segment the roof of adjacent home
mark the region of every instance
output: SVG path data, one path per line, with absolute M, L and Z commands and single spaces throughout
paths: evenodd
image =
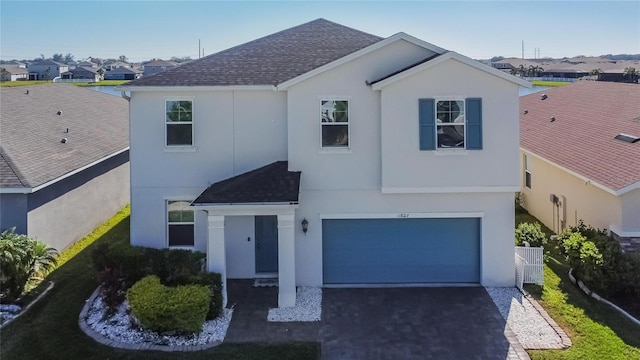
M 3 69 L 11 74 L 28 74 L 28 70 L 24 68 L 20 67 L 16 65 L 1 65 L 0 68 L 4 68 Z
M 126 67 L 118 67 L 114 69 L 106 71 L 105 75 L 106 74 L 136 74 L 141 73 L 141 71 L 134 69 L 133 69 Z
M 161 73 L 129 82 L 126 87 L 141 86 L 211 86 L 276 85 L 308 72 L 382 40 L 383 38 L 322 19 L 319 19 L 275 33 L 229 49 L 198 59 Z
M 581 81 L 570 85 L 549 89 L 543 92 L 547 99 L 542 100 L 542 93 L 534 93 L 520 98 L 520 133 L 521 145 L 523 149 L 579 175 L 617 194 L 621 194 L 640 185 L 640 142 L 630 143 L 614 138 L 621 133 L 640 137 L 640 85 L 597 81 Z
M 218 204 L 250 204 L 273 203 L 281 203 L 294 204 L 298 203 L 300 176 L 300 172 L 288 171 L 288 161 L 278 161 L 273 163 L 237 176 L 218 182 L 210 186 L 192 202 L 195 205 Z
M 156 59 L 158 60 L 153 60 L 146 62 L 141 65 L 145 66 L 177 66 L 177 63 L 160 59 Z
M 128 102 L 123 98 L 67 84 L 50 84 L 27 87 L 4 87 L 0 89 L 0 158 L 0 188 L 34 188 L 61 177 L 95 162 L 128 149 Z
M 65 64 L 51 60 L 43 60 L 30 64 L 30 66 L 60 66 L 64 67 L 69 65 Z

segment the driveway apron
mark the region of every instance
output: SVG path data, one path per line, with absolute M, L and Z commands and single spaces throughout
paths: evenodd
M 250 282 L 233 280 L 229 284 L 229 304 L 235 304 L 235 309 L 225 342 L 268 342 L 315 341 L 321 343 L 322 359 L 439 359 L 529 359 L 518 342 L 483 287 L 369 288 L 323 288 L 322 322 L 311 322 L 271 323 L 266 321 L 268 308 L 277 307 L 277 288 L 253 288 Z

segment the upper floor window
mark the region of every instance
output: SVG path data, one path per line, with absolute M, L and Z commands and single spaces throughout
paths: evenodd
M 464 100 L 439 100 L 436 104 L 436 117 L 437 125 L 436 129 L 437 133 L 437 148 L 465 148 L 465 110 Z
M 321 143 L 323 148 L 349 148 L 349 100 L 321 100 Z
M 188 201 L 167 201 L 168 246 L 177 246 L 190 247 L 194 246 L 194 237 L 195 233 L 194 228 L 195 221 L 194 212 L 189 206 L 190 202 Z
M 419 100 L 419 150 L 451 149 L 481 150 L 483 146 L 482 119 L 482 98 L 452 99 L 441 99 L 425 98 Z
M 193 146 L 193 123 L 192 100 L 167 100 L 165 109 L 166 133 L 166 146 Z

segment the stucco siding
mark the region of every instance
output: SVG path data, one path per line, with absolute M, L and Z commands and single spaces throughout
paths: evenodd
M 524 207 L 548 227 L 557 232 L 562 230 L 558 224 L 559 218 L 554 206 L 550 200 L 550 194 L 565 197 L 566 215 L 565 227 L 576 226 L 579 220 L 583 220 L 585 224 L 601 229 L 608 230 L 611 226 L 619 228 L 622 224 L 622 206 L 620 198 L 601 189 L 586 181 L 559 168 L 540 158 L 525 151 L 521 151 L 521 184 L 524 197 Z M 523 168 L 524 154 L 528 154 L 531 168 L 531 190 L 524 185 L 524 172 Z
M 48 192 L 47 187 L 31 195 L 30 194 L 28 215 L 27 226 L 27 234 L 40 240 L 59 250 L 64 249 L 90 232 L 97 226 L 106 220 L 129 202 L 129 163 L 125 162 L 95 177 L 82 172 L 55 185 L 64 187 L 66 191 L 52 199 L 46 194 L 42 194 L 48 200 L 44 202 L 38 192 Z M 77 183 L 79 178 L 85 180 Z
M 382 145 L 382 187 L 387 188 L 433 188 L 446 187 L 519 186 L 517 170 L 518 166 L 519 132 L 518 105 L 518 85 L 514 84 L 452 59 L 384 87 L 381 91 Z M 419 98 L 450 99 L 464 99 L 472 97 L 482 98 L 482 118 L 483 146 L 482 150 L 460 150 L 445 149 L 421 151 L 419 147 Z
M 640 189 L 636 189 L 621 196 L 622 209 L 621 230 L 624 233 L 633 233 L 630 237 L 640 237 Z
M 428 194 L 383 194 L 376 190 L 346 191 L 317 191 L 307 190 L 301 194 L 300 206 L 296 212 L 295 230 L 296 278 L 297 285 L 321 286 L 323 282 L 322 261 L 322 218 L 330 218 L 334 216 L 345 216 L 351 218 L 374 218 L 378 217 L 397 218 L 402 214 L 406 214 L 410 217 L 458 217 L 472 213 L 481 217 L 481 283 L 486 286 L 514 286 L 514 247 L 513 236 L 514 222 L 512 193 Z M 300 223 L 305 217 L 309 222 L 308 231 L 305 236 L 300 227 Z
M 380 94 L 366 85 L 365 81 L 372 81 L 425 58 L 434 53 L 404 41 L 399 41 L 297 84 L 288 89 L 288 97 L 287 101 L 289 121 L 288 127 L 289 169 L 302 171 L 304 179 L 301 189 L 379 189 L 381 184 L 380 171 Z M 321 99 L 349 99 L 349 120 L 350 124 L 349 149 L 321 149 Z
M 27 194 L 0 194 L 0 232 L 15 226 L 17 233 L 25 234 L 27 230 Z

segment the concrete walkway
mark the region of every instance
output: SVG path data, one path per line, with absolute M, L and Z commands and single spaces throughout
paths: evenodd
M 272 342 L 315 341 L 321 343 L 322 359 L 528 359 L 529 357 L 519 344 L 483 287 L 343 289 L 323 289 L 322 321 L 307 323 L 270 323 L 266 321 L 268 308 L 277 306 L 277 288 L 253 288 L 250 281 L 236 281 L 229 281 L 229 304 L 235 304 L 234 316 L 224 342 Z

